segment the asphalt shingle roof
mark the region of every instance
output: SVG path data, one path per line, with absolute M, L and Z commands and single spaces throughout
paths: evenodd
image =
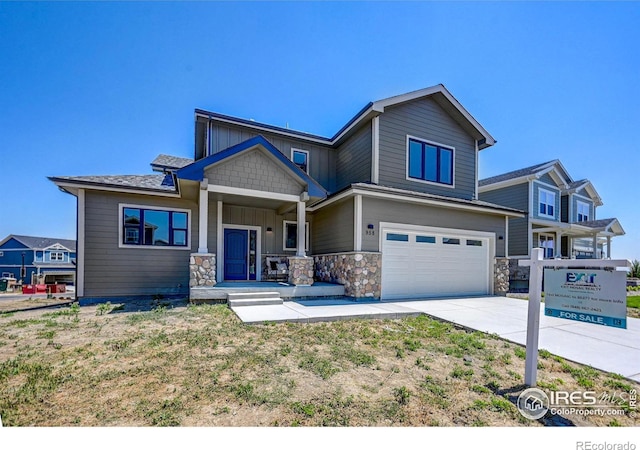
M 608 218 L 606 219 L 602 219 L 587 221 L 578 222 L 577 225 L 585 226 L 588 227 L 596 229 L 603 229 L 610 225 L 613 221 L 618 220 L 614 218 Z
M 126 187 L 130 188 L 151 190 L 169 192 L 175 192 L 176 188 L 173 181 L 173 176 L 170 174 L 154 174 L 152 175 L 112 175 L 90 176 L 70 176 L 52 177 L 51 180 L 66 181 L 97 185 Z
M 75 240 L 40 237 L 17 235 L 9 235 L 28 247 L 32 249 L 43 249 L 51 246 L 58 243 L 65 247 L 74 252 L 76 251 L 76 242 Z
M 192 159 L 163 154 L 159 154 L 151 163 L 151 166 L 154 167 L 170 169 L 179 169 L 184 167 L 194 162 L 194 160 Z
M 483 186 L 505 181 L 535 174 L 543 168 L 543 167 L 555 162 L 555 160 L 553 160 L 521 169 L 480 180 L 479 181 L 479 186 Z

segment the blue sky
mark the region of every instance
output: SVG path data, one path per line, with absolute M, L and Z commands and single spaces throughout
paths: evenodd
M 590 178 L 605 203 L 598 211 L 598 218 L 617 217 L 628 234 L 613 241 L 613 258 L 640 259 L 640 208 L 636 207 L 640 175 L 637 136 L 640 123 L 640 26 L 640 3 L 634 2 L 448 2 L 256 3 L 234 2 L 152 3 L 146 2 L 34 3 L 0 2 L 0 191 L 4 200 L 0 218 L 0 239 L 10 233 L 75 238 L 75 197 L 62 193 L 45 177 L 55 175 L 150 174 L 149 162 L 159 153 L 193 157 L 193 109 L 201 108 L 330 137 L 367 102 L 442 83 L 499 142 L 481 153 L 480 176 L 485 177 L 558 158 L 575 179 Z

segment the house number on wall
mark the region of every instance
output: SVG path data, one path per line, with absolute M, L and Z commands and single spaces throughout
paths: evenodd
M 375 235 L 375 230 L 367 229 L 365 232 L 366 235 L 373 236 Z

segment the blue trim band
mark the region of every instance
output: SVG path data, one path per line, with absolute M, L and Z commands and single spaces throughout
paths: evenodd
M 581 313 L 549 308 L 545 308 L 545 315 L 547 316 L 554 317 L 588 323 L 626 329 L 627 327 L 627 318 L 617 318 L 597 315 L 593 314 Z

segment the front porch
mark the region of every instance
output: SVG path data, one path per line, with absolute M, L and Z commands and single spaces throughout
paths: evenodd
M 226 301 L 229 294 L 278 292 L 281 298 L 286 299 L 295 298 L 328 297 L 343 297 L 345 293 L 345 289 L 343 285 L 323 282 L 316 282 L 312 285 L 296 285 L 283 282 L 252 282 L 248 281 L 240 282 L 224 281 L 210 287 L 195 287 L 190 289 L 190 297 L 191 301 L 199 302 L 210 301 Z

